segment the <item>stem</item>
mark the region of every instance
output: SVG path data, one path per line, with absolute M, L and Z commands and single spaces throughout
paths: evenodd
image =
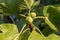
M 30 16 L 30 12 L 31 10 L 29 8 L 28 16 Z
M 40 32 L 42 36 L 45 37 L 41 31 L 33 24 L 31 24 L 35 27 L 33 28 L 39 31 L 39 34 Z
M 46 22 L 50 27 L 51 28 L 57 32 L 59 32 L 57 28 L 56 29 L 55 25 L 51 24 L 53 23 L 51 22 L 50 21 L 47 17 L 45 18 Z
M 28 28 L 26 29 L 21 33 L 24 33 L 31 28 Z
M 21 31 L 16 37 L 14 40 L 17 40 L 23 31 L 26 26 L 26 23 L 21 30 Z
M 18 14 L 21 16 L 26 17 L 26 16 L 22 14 Z
M 9 16 L 9 17 L 14 24 L 15 24 L 15 22 L 11 16 Z
M 26 26 L 26 23 L 21 30 L 21 32 L 19 34 L 20 36 Z
M 42 18 L 44 19 L 46 17 L 42 16 L 38 16 L 33 19 Z

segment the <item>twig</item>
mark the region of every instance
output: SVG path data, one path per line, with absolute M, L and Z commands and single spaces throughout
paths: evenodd
M 15 24 L 15 22 L 11 16 L 9 16 L 9 17 L 14 24 Z
M 19 34 L 20 36 L 26 26 L 26 23 L 21 30 L 21 32 Z
M 33 19 L 42 18 L 44 19 L 46 17 L 42 16 L 38 16 Z
M 22 14 L 18 14 L 21 16 L 26 17 L 26 16 Z

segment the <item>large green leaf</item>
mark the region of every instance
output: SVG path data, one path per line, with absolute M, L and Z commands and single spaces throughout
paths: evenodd
M 4 2 L 4 0 L 0 0 L 0 3 Z
M 18 8 L 20 0 L 5 0 L 5 3 L 7 7 L 11 10 L 16 13 L 19 11 L 19 8 Z
M 11 40 L 19 34 L 18 30 L 15 24 L 12 24 L 7 23 L 3 24 L 0 24 L 0 40 Z
M 6 14 L 9 15 L 11 13 L 15 13 L 13 11 L 8 8 L 5 4 L 6 3 L 0 3 L 1 11 L 4 11 L 2 13 L 6 15 Z
M 60 29 L 60 12 L 58 12 L 55 6 L 49 5 L 50 6 L 45 6 L 43 12 L 44 16 L 46 17 L 45 21 L 52 29 L 56 31 L 60 31 L 59 27 Z
M 46 28 L 42 30 L 42 33 L 46 36 L 50 35 L 51 34 L 55 32 L 51 29 L 51 28 L 47 26 Z
M 35 30 L 33 30 L 28 39 L 29 40 L 44 40 L 44 37 Z
M 10 12 L 15 13 L 18 13 L 19 11 L 19 4 L 20 0 L 4 0 L 4 2 L 2 2 L 6 5 L 4 6 L 2 6 L 5 13 L 12 13 Z M 7 12 L 8 10 L 9 12 Z M 5 8 L 4 9 L 4 7 L 5 7 Z M 5 12 L 5 10 L 6 10 L 6 11 Z
M 60 36 L 56 34 L 53 33 L 49 35 L 46 40 L 60 40 Z

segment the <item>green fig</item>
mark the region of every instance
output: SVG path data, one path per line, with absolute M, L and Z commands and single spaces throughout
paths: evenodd
M 36 12 L 31 12 L 31 17 L 34 17 L 32 18 L 36 17 Z
M 27 15 L 26 20 L 30 23 L 34 22 L 33 21 L 32 17 L 28 16 Z

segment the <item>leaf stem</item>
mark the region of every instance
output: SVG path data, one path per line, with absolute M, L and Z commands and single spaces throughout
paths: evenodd
M 22 14 L 18 14 L 21 16 L 26 17 L 26 16 Z
M 26 23 L 21 30 L 19 34 L 20 36 L 26 26 Z
M 31 28 L 28 28 L 26 29 L 21 33 L 24 33 Z
M 22 33 L 25 27 L 26 27 L 26 23 L 21 30 L 21 31 L 17 36 L 15 39 L 16 40 L 18 37 L 19 39 L 19 37 Z
M 9 16 L 9 17 L 14 24 L 15 24 L 15 22 L 11 16 Z
M 45 17 L 43 16 L 38 16 L 33 19 L 41 18 L 45 19 Z

